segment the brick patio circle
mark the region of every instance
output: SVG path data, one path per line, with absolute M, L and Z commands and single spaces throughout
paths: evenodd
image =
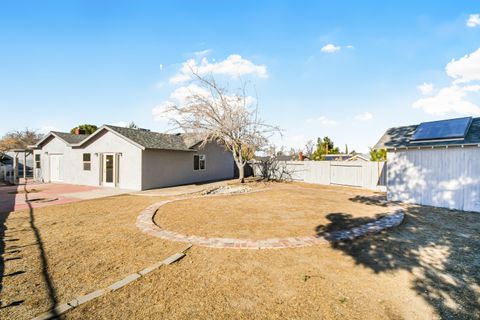
M 305 236 L 295 237 L 273 238 L 258 240 L 230 238 L 208 237 L 204 237 L 192 235 L 186 235 L 163 229 L 154 222 L 154 217 L 160 207 L 168 203 L 196 198 L 199 196 L 192 197 L 161 201 L 149 206 L 143 210 L 137 218 L 136 225 L 141 231 L 153 236 L 172 241 L 183 242 L 205 247 L 218 248 L 245 249 L 275 249 L 304 247 L 323 244 L 327 244 L 338 241 L 349 240 L 370 234 L 377 233 L 383 230 L 397 226 L 401 224 L 404 218 L 404 209 L 397 205 L 392 205 L 384 201 L 383 204 L 387 204 L 390 209 L 390 213 L 383 217 L 375 221 L 346 230 L 335 231 L 319 236 Z

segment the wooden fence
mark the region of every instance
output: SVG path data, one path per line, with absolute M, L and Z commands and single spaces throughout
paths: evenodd
M 386 191 L 386 162 L 348 161 L 278 161 L 278 167 L 286 172 L 283 176 L 295 181 L 300 181 L 317 184 L 330 185 L 348 186 L 381 191 Z M 253 164 L 255 176 L 261 176 L 260 164 Z

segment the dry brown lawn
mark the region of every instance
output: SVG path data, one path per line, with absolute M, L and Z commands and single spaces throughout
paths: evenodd
M 193 247 L 181 261 L 158 270 L 121 289 L 68 312 L 64 317 L 75 319 L 294 319 L 478 319 L 480 295 L 480 235 L 480 220 L 478 214 L 423 207 L 408 207 L 405 222 L 399 227 L 384 233 L 330 246 L 317 246 L 305 248 L 272 250 L 236 250 Z M 27 319 L 46 311 L 53 302 L 65 302 L 78 296 L 106 286 L 183 248 L 184 244 L 166 241 L 143 234 L 135 226 L 136 217 L 142 209 L 161 198 L 133 196 L 119 196 L 37 209 L 31 215 L 29 211 L 20 211 L 1 216 L 3 223 L 3 260 L 0 319 Z M 335 198 L 333 191 L 348 191 L 357 195 L 338 196 L 339 207 L 325 223 L 322 230 L 333 228 L 335 223 L 354 224 L 366 218 L 354 214 L 343 201 L 372 214 L 382 210 L 375 202 L 360 196 L 364 191 L 295 184 L 287 185 L 281 184 L 279 193 L 288 190 L 300 197 L 303 192 L 308 199 L 317 191 L 320 197 L 330 197 L 322 194 L 326 189 Z M 305 219 L 294 230 L 311 230 Z M 238 196 L 248 199 L 253 194 Z M 293 195 L 288 202 L 298 201 Z M 220 204 L 223 197 L 216 197 Z M 263 191 L 254 195 L 268 194 Z M 41 243 L 36 242 L 39 234 Z
M 301 184 L 292 184 L 281 183 L 267 185 L 263 191 L 246 194 L 237 194 L 217 197 L 204 197 L 178 201 L 164 205 L 157 212 L 155 216 L 155 223 L 165 229 L 188 235 L 215 237 L 261 239 L 277 237 L 311 236 L 317 233 L 317 227 L 330 223 L 332 218 L 340 214 L 358 218 L 374 218 L 388 213 L 388 208 L 375 204 L 367 206 L 363 203 L 349 200 L 356 197 L 358 191 L 353 189 L 331 188 Z M 371 194 L 364 191 L 363 194 Z

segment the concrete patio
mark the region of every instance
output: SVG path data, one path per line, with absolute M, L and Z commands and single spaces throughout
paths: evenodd
M 93 199 L 128 193 L 132 191 L 115 188 L 109 188 L 88 186 L 57 183 L 50 183 L 28 182 L 27 184 L 15 185 L 4 185 L 0 186 L 0 212 L 8 212 L 21 210 L 29 208 L 29 204 L 34 208 L 42 207 L 59 204 L 70 203 L 89 199 Z

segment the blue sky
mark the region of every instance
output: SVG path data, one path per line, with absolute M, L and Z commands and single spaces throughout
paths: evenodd
M 133 121 L 142 127 L 163 131 L 168 130 L 168 123 L 154 118 L 155 111 L 172 98 L 172 93 L 188 84 L 172 81 L 187 60 L 194 58 L 198 66 L 204 58 L 204 66 L 226 79 L 231 76 L 234 84 L 236 65 L 246 67 L 245 75 L 255 86 L 263 119 L 284 129 L 283 138 L 275 138 L 275 144 L 302 148 L 307 140 L 328 134 L 342 149 L 347 143 L 350 150 L 367 151 L 388 127 L 438 119 L 480 114 L 480 50 L 480 7 L 473 1 L 402 1 L 395 5 L 381 1 L 59 1 L 1 1 L 0 6 L 0 114 L 2 118 L 0 135 L 11 129 L 68 130 L 79 123 L 106 124 L 121 124 Z M 232 57 L 240 59 L 237 65 Z

